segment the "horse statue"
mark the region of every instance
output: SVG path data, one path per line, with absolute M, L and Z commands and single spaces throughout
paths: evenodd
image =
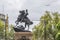
M 20 23 L 24 22 L 25 24 L 25 29 L 27 25 L 28 27 L 28 31 L 29 29 L 29 25 L 32 25 L 34 23 L 31 21 L 30 20 L 27 16 L 28 14 L 28 10 L 27 9 L 25 10 L 19 11 L 20 15 L 19 13 L 17 20 L 15 22 L 17 26 L 19 23 L 20 21 Z

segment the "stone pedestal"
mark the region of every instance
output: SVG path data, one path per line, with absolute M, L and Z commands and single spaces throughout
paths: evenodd
M 17 40 L 32 40 L 32 33 L 30 32 L 15 32 L 15 36 L 14 39 Z

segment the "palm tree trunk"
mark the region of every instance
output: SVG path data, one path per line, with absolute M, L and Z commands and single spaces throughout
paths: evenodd
M 56 40 L 55 37 L 54 35 L 54 40 Z
M 46 21 L 44 21 L 44 40 L 47 40 L 46 34 L 47 36 L 46 32 L 47 34 L 46 29 Z

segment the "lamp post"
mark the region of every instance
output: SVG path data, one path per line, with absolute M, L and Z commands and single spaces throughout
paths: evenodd
M 9 35 L 7 35 L 8 29 L 8 13 L 5 20 L 5 40 L 8 40 L 7 36 Z

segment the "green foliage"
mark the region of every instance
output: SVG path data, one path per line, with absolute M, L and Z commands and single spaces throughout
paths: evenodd
M 1 19 L 0 21 L 0 39 L 3 39 L 4 37 L 4 23 Z
M 8 39 L 10 40 L 14 40 L 14 31 L 13 27 L 15 27 L 11 24 L 9 27 L 11 27 L 8 29 L 10 29 L 8 33 Z
M 57 12 L 50 14 L 49 10 L 48 12 L 47 10 L 43 16 L 41 16 L 40 21 L 40 23 L 34 27 L 33 32 L 33 37 L 35 37 L 35 39 L 40 40 L 44 40 L 44 38 L 45 37 L 47 37 L 45 39 L 48 40 L 56 40 L 56 35 L 58 31 L 58 27 L 60 30 L 60 27 L 55 26 L 58 25 L 56 24 L 60 25 L 60 24 L 57 23 L 59 23 L 60 19 L 59 15 L 60 17 L 60 14 Z M 45 34 L 46 34 L 47 35 L 45 35 Z
M 13 28 L 14 26 L 12 24 L 9 26 L 7 31 L 5 31 L 5 25 L 4 27 L 5 23 L 1 20 L 0 21 L 0 40 L 3 39 L 1 40 L 5 40 L 5 37 L 8 38 L 6 40 L 14 40 L 14 32 Z
M 57 28 L 60 32 L 60 21 L 57 25 Z
M 60 33 L 57 33 L 56 36 L 56 40 L 60 40 Z
M 56 40 L 60 40 L 60 21 L 57 25 L 58 32 L 57 32 L 56 36 Z
M 4 24 L 4 23 L 1 19 L 0 21 L 0 28 L 3 28 Z

